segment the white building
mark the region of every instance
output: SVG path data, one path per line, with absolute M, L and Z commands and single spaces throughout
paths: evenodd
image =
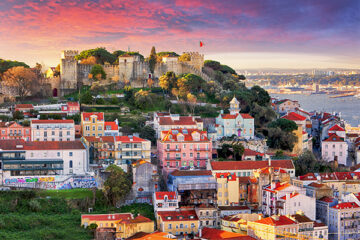
M 88 155 L 85 147 L 81 141 L 69 141 L 28 142 L 21 140 L 2 140 L 0 143 L 0 157 L 1 175 L 4 181 L 7 178 L 17 176 L 52 176 L 67 175 L 71 176 L 78 175 L 84 175 L 88 173 Z
M 31 120 L 31 137 L 32 141 L 75 141 L 75 129 L 74 120 Z
M 179 204 L 178 204 L 180 196 L 174 191 L 170 192 L 154 192 L 153 197 L 153 202 L 154 210 L 155 212 L 162 211 L 175 211 L 179 206 Z
M 104 135 L 107 136 L 119 136 L 119 129 L 117 121 L 113 121 L 115 122 L 105 122 L 104 125 L 105 129 L 104 130 Z
M 333 240 L 360 239 L 359 223 L 360 219 L 360 209 L 359 205 L 354 202 L 344 202 L 336 205 L 330 208 L 329 209 L 329 239 Z
M 300 210 L 304 212 L 304 214 L 313 220 L 315 220 L 316 199 L 311 197 L 306 196 L 304 188 L 300 188 L 296 186 L 292 185 L 288 183 L 274 183 L 274 182 L 264 189 L 262 195 L 263 202 L 262 203 L 262 211 L 264 215 L 270 216 L 276 214 L 286 215 L 289 214 L 294 214 Z
M 336 160 L 338 161 L 338 164 L 342 164 L 346 166 L 347 165 L 348 149 L 348 145 L 346 141 L 344 141 L 344 139 L 339 136 L 335 134 L 332 134 L 326 139 L 322 141 L 322 149 L 321 147 L 322 153 L 322 157 L 324 161 L 330 162 Z

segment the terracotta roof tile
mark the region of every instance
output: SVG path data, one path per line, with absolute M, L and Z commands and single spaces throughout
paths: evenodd
M 342 202 L 344 203 L 340 203 L 332 207 L 332 208 L 337 209 L 344 209 L 355 208 L 359 208 L 359 205 L 354 202 Z
M 145 141 L 149 141 L 148 140 L 140 138 L 135 136 L 131 137 L 127 136 L 116 136 L 115 139 L 117 142 L 130 143 L 140 143 Z
M 117 126 L 116 122 L 105 122 L 104 124 L 105 126 L 105 130 L 118 130 L 118 124 Z M 111 129 L 108 129 L 109 128 Z
M 219 240 L 225 239 L 230 240 L 236 240 L 234 239 L 243 240 L 255 240 L 255 238 L 249 236 L 244 234 L 230 232 L 218 229 L 205 227 L 202 230 L 202 235 L 201 237 L 202 239 Z
M 31 123 L 38 124 L 61 124 L 70 123 L 74 123 L 74 120 L 70 119 L 63 120 L 59 120 L 53 119 L 55 120 L 32 120 Z
M 155 192 L 155 196 L 157 200 L 164 200 L 164 197 L 166 196 L 169 197 L 167 198 L 171 200 L 175 200 L 177 199 L 177 195 L 176 192 L 172 191 L 174 192 Z
M 172 129 L 168 131 L 162 131 L 162 133 L 164 136 L 162 140 L 163 141 L 178 141 L 178 137 L 180 136 L 184 136 L 184 141 L 188 142 L 195 141 L 193 137 L 193 134 L 199 133 L 200 139 L 199 137 L 199 141 L 201 141 L 208 142 L 209 140 L 207 137 L 207 132 L 205 131 L 201 131 L 197 129 L 184 129 L 178 128 L 180 129 Z
M 238 115 L 238 114 L 233 115 L 231 114 L 221 114 L 221 118 L 226 119 L 236 119 Z
M 13 140 L 1 140 L 0 143 L 0 149 L 5 150 L 16 150 L 20 151 L 25 150 L 56 150 L 81 149 L 85 149 L 85 148 L 81 141 L 35 141 Z
M 85 214 L 81 215 L 81 219 L 88 219 L 91 221 L 108 221 L 112 220 L 113 221 L 124 220 L 128 220 L 132 219 L 132 215 L 129 213 L 116 213 L 112 214 Z
M 179 116 L 179 120 L 173 120 L 170 116 L 166 116 L 164 117 L 159 117 L 159 125 L 173 125 L 177 126 L 182 125 L 196 125 L 196 123 L 193 119 L 193 117 L 189 116 Z
M 32 104 L 16 104 L 15 107 L 17 109 L 29 109 L 27 108 L 33 109 L 34 108 Z
M 258 169 L 266 167 L 268 167 L 269 163 L 269 162 L 265 160 L 266 161 L 212 161 L 211 164 L 212 169 L 215 171 L 228 170 L 226 171 L 237 170 L 251 170 Z M 293 169 L 295 168 L 293 164 L 292 160 L 272 160 L 271 162 L 271 166 L 274 167 L 280 167 L 286 169 Z
M 176 170 L 171 173 L 172 176 L 208 176 L 212 175 L 212 172 L 208 170 Z
M 82 112 L 83 119 L 85 120 L 87 117 L 89 120 L 90 121 L 91 116 L 95 115 L 99 121 L 104 121 L 104 113 L 102 112 Z
M 343 128 L 336 124 L 337 125 L 335 125 L 328 130 L 329 131 L 345 131 Z
M 281 215 L 282 216 L 273 217 L 271 217 L 265 218 L 254 222 L 268 225 L 274 226 L 289 225 L 296 224 L 296 222 L 285 216 Z
M 322 141 L 329 142 L 344 142 L 344 139 L 335 134 L 332 134 L 325 140 Z
M 242 113 L 239 115 L 241 115 L 243 119 L 254 119 L 251 115 Z
M 294 121 L 302 121 L 306 120 L 306 117 L 303 116 L 294 112 L 292 112 L 282 117 L 282 118 Z
M 179 211 L 158 211 L 157 214 L 161 217 L 162 221 L 181 221 L 179 222 L 188 221 L 194 221 L 198 220 L 198 218 L 195 211 L 193 210 L 181 210 Z

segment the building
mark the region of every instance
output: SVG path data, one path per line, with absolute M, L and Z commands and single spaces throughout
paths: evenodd
M 220 206 L 232 206 L 239 205 L 240 200 L 239 189 L 239 178 L 235 175 L 237 174 L 223 173 L 218 173 L 214 176 L 216 177 L 217 185 L 217 205 Z
M 133 181 L 131 197 L 129 202 L 133 201 L 140 203 L 146 203 L 153 204 L 152 198 L 153 200 L 153 193 L 158 190 L 159 176 L 157 170 L 157 166 L 150 163 L 144 160 L 139 160 L 132 164 L 132 173 Z
M 242 205 L 240 206 L 218 206 L 219 216 L 222 218 L 226 216 L 241 214 L 249 214 L 251 213 L 251 209 L 247 206 L 246 205 Z
M 303 189 L 288 183 L 276 183 L 272 182 L 270 185 L 263 190 L 263 194 L 262 211 L 264 215 L 270 216 L 276 214 L 286 215 L 289 214 L 294 214 L 298 211 L 301 210 L 310 218 L 315 220 L 315 216 L 316 202 L 315 198 L 309 197 L 305 195 L 305 189 Z
M 165 211 L 174 211 L 179 208 L 179 199 L 180 197 L 175 190 L 171 192 L 154 192 L 153 197 L 154 212 Z
M 180 168 L 191 168 L 206 169 L 207 164 L 212 158 L 212 142 L 208 139 L 206 131 L 201 131 L 197 129 L 172 129 L 170 130 L 161 132 L 161 137 L 158 141 L 157 145 L 158 157 L 160 163 L 163 167 L 163 169 L 166 173 L 166 174 Z
M 201 131 L 203 131 L 203 122 L 201 118 L 200 117 L 190 116 L 181 116 L 177 114 L 161 113 L 154 113 L 154 121 L 153 121 L 155 132 L 156 130 L 157 138 L 161 138 L 161 133 L 164 131 L 168 131 L 172 129 L 197 129 Z
M 263 153 L 258 152 L 247 148 L 246 149 L 245 147 L 244 152 L 242 156 L 242 160 L 253 160 L 251 161 L 260 160 L 265 160 L 264 157 L 265 159 L 265 154 Z
M 31 139 L 34 141 L 74 141 L 75 139 L 75 129 L 74 120 L 32 120 L 31 123 Z
M 358 192 L 352 192 L 354 193 L 347 194 L 347 195 L 343 197 L 343 201 L 346 202 L 354 202 L 360 206 L 360 193 Z
M 115 136 L 115 143 L 114 141 L 115 149 L 115 164 L 121 167 L 127 172 L 129 165 L 139 160 L 143 160 L 149 162 L 151 161 L 151 141 L 134 136 Z
M 199 220 L 199 227 L 201 228 L 208 227 L 212 228 L 216 228 L 220 225 L 219 221 L 217 208 L 211 205 L 207 205 L 203 204 L 196 207 L 195 206 L 195 211 Z
M 340 164 L 347 166 L 348 149 L 348 145 L 346 141 L 342 138 L 336 134 L 332 134 L 326 139 L 322 141 L 321 145 L 322 159 L 323 159 L 328 162 L 335 161 L 337 161 L 339 165 Z
M 329 219 L 328 223 L 329 229 L 329 239 L 336 240 L 356 239 L 360 239 L 360 233 L 358 229 L 358 224 L 360 220 L 360 206 L 353 202 L 343 202 L 329 208 Z
M 77 102 L 67 102 L 66 104 L 61 106 L 61 108 L 62 112 L 66 112 L 68 116 L 69 115 L 74 115 L 80 113 L 80 104 Z
M 216 130 L 218 139 L 227 136 L 229 137 L 235 135 L 242 138 L 250 139 L 254 138 L 254 118 L 248 114 L 240 113 L 240 109 L 238 100 L 234 97 L 230 102 L 230 114 L 224 114 L 223 111 L 220 114 L 216 119 Z
M 329 197 L 325 196 L 317 200 L 316 201 L 316 219 L 318 219 L 322 222 L 329 226 L 329 217 L 330 219 L 329 213 L 329 209 L 334 206 L 338 204 L 338 200 L 332 197 Z
M 328 129 L 328 136 L 333 135 L 331 134 L 336 134 L 338 136 L 344 139 L 346 138 L 346 134 L 345 129 L 341 127 L 337 124 L 334 125 L 334 126 Z
M 276 112 L 281 114 L 285 114 L 289 112 L 293 112 L 298 108 L 300 108 L 300 105 L 298 101 L 294 101 L 289 99 L 282 99 L 284 100 L 275 101 L 274 106 Z
M 94 137 L 104 136 L 105 122 L 104 117 L 104 113 L 94 113 L 82 112 L 81 117 L 81 123 L 82 135 L 85 136 L 96 136 Z
M 320 222 L 314 221 L 307 217 L 302 211 L 290 216 L 290 220 L 291 219 L 297 223 L 298 223 L 299 227 L 298 232 L 298 239 L 328 239 L 328 227 L 324 224 Z
M 117 123 L 118 122 L 105 122 L 104 124 L 105 128 L 104 133 L 105 136 L 119 136 L 119 127 Z
M 180 206 L 198 206 L 202 204 L 209 205 L 216 205 L 217 185 L 216 179 L 212 175 L 211 171 L 203 170 L 190 170 L 188 171 L 176 170 L 168 175 L 167 185 L 169 191 L 177 191 L 181 198 Z
M 325 184 L 313 182 L 305 186 L 306 190 L 306 195 L 317 199 L 321 199 L 321 198 L 326 196 L 330 197 L 333 196 L 333 192 L 332 188 Z
M 79 141 L 65 141 L 61 142 L 57 141 L 51 142 L 33 142 L 21 140 L 2 140 L 0 143 L 0 157 L 1 175 L 4 181 L 10 180 L 19 176 L 34 176 L 75 175 L 85 175 L 88 171 L 88 158 L 85 146 Z
M 244 214 L 237 214 L 233 215 L 225 216 L 221 218 L 221 229 L 225 231 L 233 232 L 238 233 L 247 234 L 247 222 L 250 221 L 255 221 L 260 220 L 262 219 L 262 215 L 253 213 L 254 214 L 246 213 Z
M 34 106 L 31 104 L 16 104 L 15 107 L 15 111 L 19 111 L 24 113 L 28 113 L 32 110 L 34 110 Z
M 231 240 L 255 240 L 256 238 L 251 237 L 245 234 L 236 233 L 228 231 L 217 229 L 205 227 L 206 228 L 202 228 L 199 233 L 199 238 L 202 240 L 224 240 L 226 239 Z
M 289 217 L 281 215 L 273 215 L 273 216 L 265 218 L 255 221 L 247 223 L 248 229 L 248 235 L 257 239 L 269 240 L 282 239 L 296 239 L 299 229 L 299 224 L 297 223 Z
M 30 141 L 31 139 L 31 131 L 30 127 L 26 127 L 19 124 L 20 123 L 12 122 L 0 122 L 0 139 L 3 140 L 8 140 L 21 139 L 25 141 Z
M 122 239 L 127 238 L 132 236 L 138 232 L 152 233 L 154 230 L 154 221 L 151 220 L 143 216 L 139 215 L 135 217 L 130 213 L 115 213 L 113 214 L 85 214 L 81 215 L 81 225 L 85 228 L 92 224 L 96 224 L 98 229 L 111 229 L 115 231 L 116 239 Z
M 295 167 L 292 160 L 268 160 L 270 161 L 264 160 L 266 161 L 213 161 L 208 165 L 208 169 L 212 171 L 214 177 L 216 173 L 235 173 L 238 177 L 245 176 L 253 176 L 255 171 L 259 169 L 269 167 L 280 168 L 284 170 L 289 173 L 290 177 L 295 177 Z
M 172 239 L 176 239 L 176 237 L 174 235 L 167 233 L 156 231 L 152 233 L 139 232 L 132 236 L 132 237 L 126 239 L 129 240 L 163 240 Z
M 195 210 L 184 209 L 180 209 L 173 211 L 159 211 L 156 213 L 157 225 L 157 229 L 163 232 L 170 233 L 177 236 L 187 234 L 194 234 L 192 235 L 198 234 L 199 228 L 199 220 L 196 214 Z

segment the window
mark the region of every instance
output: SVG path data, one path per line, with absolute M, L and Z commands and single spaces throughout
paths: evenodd
M 167 144 L 167 149 L 170 149 L 170 144 Z
M 183 148 L 186 149 L 186 144 L 183 144 Z
M 186 153 L 183 153 L 183 157 L 186 157 Z
M 193 223 L 191 223 L 191 228 L 195 228 L 195 224 Z
M 326 144 L 325 147 L 325 149 L 328 149 L 328 144 Z
M 69 152 L 69 156 L 73 156 L 73 152 Z
M 69 162 L 69 168 L 72 168 L 73 166 L 73 161 L 71 159 Z
M 172 224 L 168 224 L 168 229 L 172 229 Z
M 193 157 L 193 153 L 190 153 L 190 157 Z
M 342 152 L 340 152 L 339 155 L 342 156 Z
M 70 131 L 67 131 L 67 135 L 70 135 Z
M 218 196 L 221 197 L 222 197 L 222 192 L 218 192 Z
M 102 131 L 102 126 L 98 126 L 98 131 Z
M 94 132 L 96 128 L 94 125 L 92 129 Z
M 181 228 L 183 228 L 183 224 L 181 222 L 180 227 Z
M 52 131 L 52 135 L 55 135 L 55 131 Z

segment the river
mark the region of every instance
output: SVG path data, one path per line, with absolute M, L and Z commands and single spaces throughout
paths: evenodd
M 341 113 L 341 116 L 345 121 L 353 126 L 358 126 L 360 123 L 360 98 L 353 97 L 333 98 L 329 97 L 333 95 L 321 94 L 306 95 L 294 94 L 271 94 L 272 97 L 276 97 L 280 99 L 285 99 L 285 98 L 293 100 L 297 100 L 300 104 L 301 108 L 308 112 L 312 111 L 316 111 L 337 112 Z

